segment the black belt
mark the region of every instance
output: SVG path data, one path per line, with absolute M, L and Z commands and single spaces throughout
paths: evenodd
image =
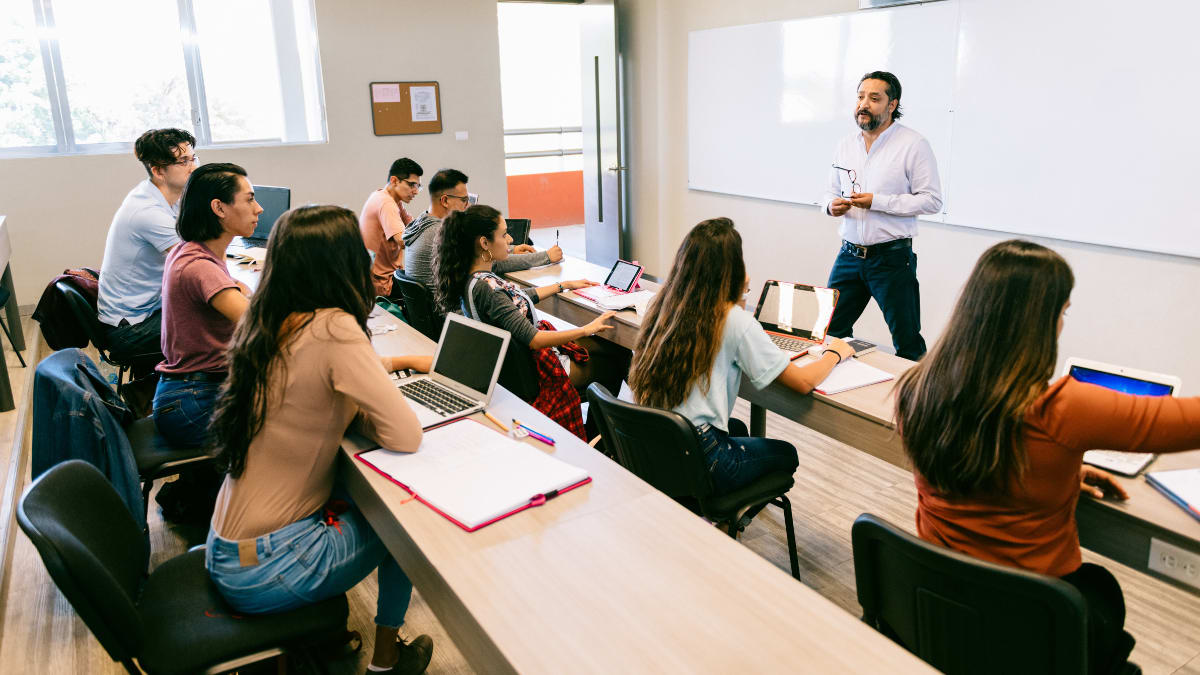
M 841 250 L 857 258 L 864 258 L 892 250 L 912 247 L 912 238 L 904 238 L 879 243 L 867 246 L 862 246 L 843 240 Z
M 225 372 L 218 373 L 214 372 L 192 372 L 190 373 L 159 373 L 160 379 L 166 381 L 183 381 L 206 382 L 218 383 L 222 382 L 226 379 L 228 374 Z

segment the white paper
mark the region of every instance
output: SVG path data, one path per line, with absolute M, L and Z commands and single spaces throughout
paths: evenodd
M 376 103 L 380 103 L 401 102 L 400 84 L 372 84 L 372 100 Z
M 830 395 L 894 379 L 892 374 L 861 362 L 854 358 L 848 358 L 839 363 L 827 377 L 815 389 L 823 394 Z
M 405 486 L 428 503 L 468 528 L 474 528 L 529 503 L 535 497 L 579 483 L 587 478 L 587 471 L 561 461 L 525 443 L 517 442 L 473 420 L 467 419 L 425 432 L 421 445 L 416 453 L 400 453 L 382 449 L 363 453 L 362 458 Z
M 1158 471 L 1149 473 L 1148 477 L 1152 479 L 1152 483 L 1157 483 L 1194 508 L 1200 508 L 1200 469 L 1178 469 L 1180 470 Z
M 438 120 L 434 86 L 411 86 L 410 91 L 410 102 L 413 122 L 434 122 Z
M 600 306 L 610 310 L 619 310 L 632 307 L 642 314 L 654 296 L 654 291 L 643 290 L 632 293 L 622 294 L 615 294 L 607 297 L 603 297 L 596 301 Z

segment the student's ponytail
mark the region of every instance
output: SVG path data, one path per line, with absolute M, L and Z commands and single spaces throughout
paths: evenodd
M 435 244 L 435 255 L 433 263 L 436 302 L 442 312 L 449 313 L 459 309 L 464 291 L 477 254 L 476 243 L 480 237 L 493 238 L 499 226 L 500 211 L 485 205 L 474 205 L 463 211 L 452 212 L 444 219 Z

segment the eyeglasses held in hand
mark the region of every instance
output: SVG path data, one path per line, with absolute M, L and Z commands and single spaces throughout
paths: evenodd
M 852 169 L 842 167 L 835 164 L 834 163 L 833 168 L 847 173 L 851 188 L 851 192 L 847 192 L 844 187 L 844 182 L 839 192 L 843 198 L 850 198 L 853 193 L 858 193 L 862 192 L 862 188 L 860 184 L 856 182 L 857 176 L 856 171 Z

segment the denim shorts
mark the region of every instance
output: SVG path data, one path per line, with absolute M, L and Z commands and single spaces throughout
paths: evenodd
M 331 524 L 321 511 L 268 534 L 240 543 L 246 550 L 239 555 L 239 542 L 222 538 L 210 529 L 206 549 L 206 567 L 215 585 L 232 608 L 245 613 L 269 613 L 286 611 L 339 595 L 353 587 L 377 568 L 380 572 L 376 624 L 398 628 L 402 623 L 411 597 L 412 585 L 360 512 L 351 505 L 350 509 L 339 514 Z

